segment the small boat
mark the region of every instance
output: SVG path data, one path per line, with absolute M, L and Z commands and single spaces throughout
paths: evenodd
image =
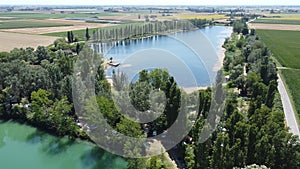
M 108 65 L 115 67 L 117 67 L 121 64 L 118 62 L 108 62 Z

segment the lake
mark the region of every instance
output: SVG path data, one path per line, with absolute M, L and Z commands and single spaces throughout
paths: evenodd
M 180 86 L 185 87 L 192 87 L 209 86 L 213 80 L 217 70 L 222 65 L 217 63 L 222 59 L 222 50 L 221 46 L 226 38 L 230 36 L 233 28 L 220 26 L 215 26 L 188 32 L 181 32 L 166 36 L 158 36 L 136 40 L 124 41 L 112 47 L 107 47 L 107 50 L 101 50 L 99 46 L 97 49 L 99 53 L 105 53 L 104 57 L 108 59 L 112 56 L 114 61 L 121 62 L 120 70 L 126 72 L 130 80 L 133 80 L 141 69 L 167 68 L 172 76 L 173 75 Z M 40 131 L 35 128 L 22 124 L 11 122 L 0 122 L 0 164 L 2 169 L 119 169 L 126 168 L 127 163 L 124 159 L 102 150 L 89 143 L 81 141 L 72 141 L 66 138 L 60 139 Z M 112 68 L 106 74 L 110 76 Z
M 119 69 L 127 74 L 129 81 L 133 81 L 136 80 L 137 74 L 143 69 L 166 68 L 175 79 L 180 86 L 186 88 L 211 86 L 214 81 L 217 70 L 221 69 L 224 52 L 222 49 L 222 45 L 227 37 L 229 37 L 232 32 L 232 28 L 223 26 L 214 26 L 212 27 L 208 27 L 192 31 L 175 33 L 167 36 L 156 36 L 140 39 L 122 41 L 111 45 L 94 44 L 94 49 L 96 49 L 98 53 L 103 53 L 105 59 L 109 59 L 112 57 L 114 62 L 118 62 L 122 64 L 117 68 L 112 68 L 107 71 L 107 76 L 111 76 L 112 69 Z
M 10 122 L 0 122 L 0 161 L 1 169 L 126 169 L 127 163 L 123 158 L 119 157 L 100 149 L 89 143 L 77 140 L 76 141 L 72 141 L 66 138 L 58 138 L 40 131 L 35 128 L 22 124 L 8 121 Z

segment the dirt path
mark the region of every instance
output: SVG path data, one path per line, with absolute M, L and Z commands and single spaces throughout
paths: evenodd
M 250 28 L 259 29 L 275 30 L 289 30 L 300 31 L 300 25 L 296 25 L 284 24 L 268 24 L 252 23 L 248 23 L 248 24 Z

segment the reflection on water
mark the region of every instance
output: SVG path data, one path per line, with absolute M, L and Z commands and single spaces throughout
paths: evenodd
M 104 58 L 108 59 L 112 57 L 114 61 L 122 63 L 121 64 L 118 69 L 127 73 L 130 81 L 141 69 L 166 68 L 169 70 L 170 74 L 174 76 L 178 84 L 183 87 L 191 87 L 210 86 L 214 79 L 217 71 L 216 66 L 221 59 L 219 54 L 222 48 L 221 47 L 226 37 L 229 37 L 232 31 L 232 27 L 216 26 L 213 27 L 208 27 L 193 31 L 176 33 L 168 36 L 156 36 L 142 39 L 121 41 L 122 42 L 115 42 L 112 44 L 102 44 L 98 43 L 91 46 L 99 53 L 104 53 Z M 112 69 L 111 69 L 106 73 L 110 77 Z M 220 68 L 220 63 L 217 67 Z

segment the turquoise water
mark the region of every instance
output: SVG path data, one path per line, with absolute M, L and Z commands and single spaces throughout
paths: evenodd
M 0 125 L 0 169 L 125 169 L 127 164 L 125 160 L 119 157 L 100 149 L 89 143 L 77 140 L 78 141 L 73 141 L 66 138 L 60 139 L 40 131 L 35 128 L 22 124 L 11 122 L 2 122 Z

